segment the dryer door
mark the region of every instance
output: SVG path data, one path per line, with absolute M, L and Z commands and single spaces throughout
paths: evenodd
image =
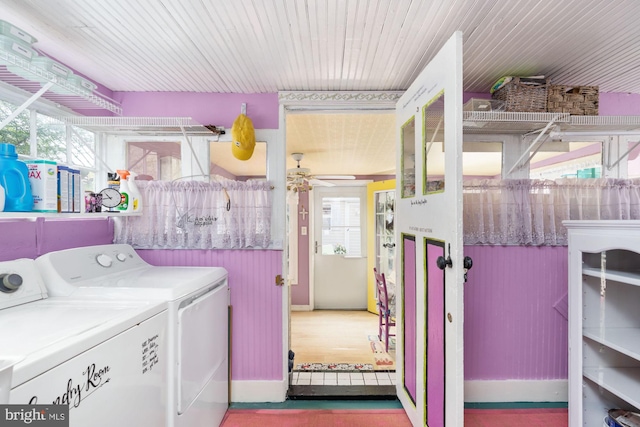
M 197 297 L 179 308 L 178 315 L 178 414 L 182 414 L 189 408 L 212 378 L 215 372 L 221 367 L 226 369 L 228 350 L 228 288 L 225 280 L 220 286 Z

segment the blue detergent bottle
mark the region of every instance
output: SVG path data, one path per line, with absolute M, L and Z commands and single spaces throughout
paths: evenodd
M 33 198 L 28 173 L 28 168 L 24 162 L 18 160 L 18 156 L 14 145 L 6 143 L 0 143 L 0 184 L 3 188 L 5 193 L 5 201 L 4 212 L 28 212 L 33 210 Z

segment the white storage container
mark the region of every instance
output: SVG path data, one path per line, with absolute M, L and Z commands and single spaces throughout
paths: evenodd
M 74 73 L 69 68 L 50 58 L 43 56 L 37 56 L 31 59 L 31 64 L 39 68 L 44 69 L 50 72 L 55 75 L 66 79 Z
M 38 54 L 26 43 L 17 40 L 5 35 L 0 35 L 0 49 L 4 50 L 12 54 L 29 61 Z
M 59 77 L 66 82 L 66 84 L 88 92 L 92 92 L 98 87 L 94 83 L 84 78 L 79 76 L 72 73 L 66 79 L 61 76 Z M 50 90 L 58 94 L 65 95 L 75 95 L 78 93 L 60 85 L 53 85 Z
M 57 212 L 57 165 L 55 161 L 45 160 L 25 160 L 29 171 L 29 179 L 34 200 L 33 211 L 40 212 Z
M 85 90 L 92 92 L 97 89 L 97 85 L 90 81 L 80 76 L 74 74 L 70 76 L 69 75 L 68 80 L 69 82 Z
M 29 34 L 23 30 L 5 21 L 0 20 L 0 34 L 7 36 L 14 39 L 19 40 L 25 43 L 30 45 L 38 41 L 37 39 Z

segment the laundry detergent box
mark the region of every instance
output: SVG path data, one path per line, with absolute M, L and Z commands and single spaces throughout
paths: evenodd
M 25 160 L 29 173 L 29 179 L 34 200 L 33 211 L 42 212 L 57 212 L 57 162 L 48 160 Z

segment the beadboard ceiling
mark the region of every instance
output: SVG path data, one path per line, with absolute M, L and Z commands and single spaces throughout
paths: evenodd
M 544 74 L 557 84 L 599 85 L 601 92 L 640 92 L 640 2 L 634 0 L 235 0 L 0 0 L 0 18 L 21 27 L 38 39 L 36 47 L 114 91 L 169 91 L 245 93 L 309 90 L 321 91 L 405 90 L 455 30 L 464 31 L 464 90 L 468 92 L 487 92 L 496 79 L 504 75 Z M 359 124 L 356 116 L 348 128 L 364 129 L 370 123 Z M 377 162 L 369 172 L 376 173 L 390 168 Z M 301 146 L 297 151 L 313 152 L 316 147 L 290 141 Z M 323 124 L 309 121 L 309 128 L 317 128 Z M 373 142 L 362 140 L 358 145 L 365 146 Z M 380 158 L 379 149 L 371 152 Z

